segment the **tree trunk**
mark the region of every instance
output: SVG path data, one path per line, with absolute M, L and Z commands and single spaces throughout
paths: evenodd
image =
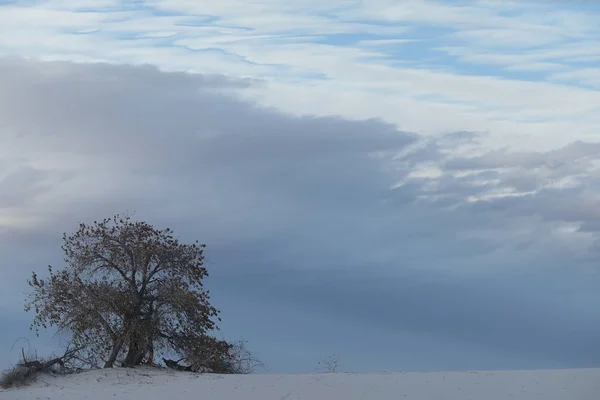
M 111 368 L 113 367 L 117 357 L 122 348 L 123 343 L 123 339 L 119 339 L 114 345 L 108 359 L 105 363 L 103 367 L 104 368 Z
M 129 342 L 128 351 L 124 361 L 124 366 L 127 367 L 132 367 L 136 365 L 135 362 L 136 357 L 137 359 L 137 355 L 139 352 L 139 346 L 137 341 L 135 337 L 132 337 Z
M 148 347 L 144 335 L 138 332 L 132 335 L 129 342 L 128 352 L 124 361 L 124 366 L 129 367 L 133 367 L 141 364 L 148 351 Z
M 148 344 L 148 350 L 146 363 L 149 365 L 154 365 L 154 347 L 152 342 L 150 341 Z

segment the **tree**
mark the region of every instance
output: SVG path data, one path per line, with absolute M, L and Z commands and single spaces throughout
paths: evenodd
M 34 272 L 28 283 L 33 289 L 25 308 L 36 313 L 31 327 L 39 333 L 39 329 L 54 326 L 69 333 L 73 345 L 101 359 L 105 368 L 111 367 L 118 361 L 124 366 L 135 366 L 144 363 L 152 364 L 158 352 L 173 352 L 189 362 L 198 364 L 210 354 L 228 354 L 232 346 L 225 342 L 210 337 L 209 332 L 217 328 L 214 319 L 220 314 L 210 303 L 209 291 L 203 288 L 203 279 L 209 275 L 203 265 L 205 244 L 181 244 L 170 229 L 159 230 L 148 224 L 118 216 L 88 225 L 82 223 L 73 235 L 63 234 L 64 268 L 56 271 L 49 265 L 49 279 L 40 279 Z

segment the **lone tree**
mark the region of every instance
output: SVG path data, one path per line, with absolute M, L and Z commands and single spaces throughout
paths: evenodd
M 54 326 L 69 333 L 73 346 L 85 348 L 90 357 L 102 360 L 104 368 L 112 367 L 116 362 L 129 367 L 146 363 L 153 365 L 156 353 L 174 353 L 187 362 L 192 370 L 208 370 L 216 372 L 230 361 L 232 346 L 207 334 L 216 327 L 214 320 L 220 313 L 210 304 L 209 292 L 203 288 L 203 280 L 208 274 L 203 265 L 203 250 L 205 246 L 197 243 L 181 244 L 170 229 L 158 230 L 149 224 L 118 215 L 89 225 L 81 224 L 76 232 L 69 236 L 63 234 L 64 268 L 56 271 L 49 265 L 49 278 L 41 279 L 34 273 L 28 283 L 33 289 L 25 310 L 36 312 L 32 327 L 38 334 L 41 327 Z

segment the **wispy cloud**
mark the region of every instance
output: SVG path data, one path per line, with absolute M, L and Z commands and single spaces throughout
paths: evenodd
M 600 89 L 600 68 L 583 68 L 581 69 L 577 69 L 567 72 L 561 72 L 552 74 L 548 77 L 551 80 L 562 82 L 566 82 L 574 84 L 596 88 Z
M 281 1 L 248 2 L 231 0 L 210 3 L 175 0 L 155 0 L 130 3 L 117 1 L 71 1 L 15 2 L 4 5 L 0 14 L 0 51 L 47 59 L 145 64 L 150 62 L 166 70 L 205 72 L 261 78 L 270 82 L 251 93 L 255 100 L 299 114 L 335 114 L 350 118 L 368 116 L 380 117 L 411 130 L 432 133 L 442 130 L 472 129 L 491 132 L 489 146 L 496 147 L 510 137 L 511 146 L 518 148 L 565 145 L 573 138 L 588 140 L 597 133 L 598 115 L 589 105 L 600 102 L 593 68 L 600 51 L 597 9 L 583 2 L 561 3 L 480 1 L 465 3 L 448 3 L 439 1 L 338 1 L 330 2 L 304 1 L 287 4 Z M 566 138 L 561 133 L 567 124 L 575 137 Z M 356 110 L 356 103 L 369 106 L 364 111 Z M 330 93 L 336 100 L 321 95 Z

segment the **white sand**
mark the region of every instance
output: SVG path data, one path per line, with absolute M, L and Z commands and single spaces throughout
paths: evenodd
M 119 399 L 168 400 L 189 399 L 232 400 L 332 400 L 400 400 L 404 399 L 417 400 L 498 400 L 502 399 L 585 400 L 600 400 L 600 369 L 589 369 L 533 371 L 479 372 L 344 374 L 279 375 L 247 375 L 243 376 L 201 375 L 146 368 L 128 369 L 99 370 L 68 376 L 42 376 L 29 387 L 0 391 L 0 400 L 53 399 L 77 400 L 82 399 L 98 400 L 114 398 Z

